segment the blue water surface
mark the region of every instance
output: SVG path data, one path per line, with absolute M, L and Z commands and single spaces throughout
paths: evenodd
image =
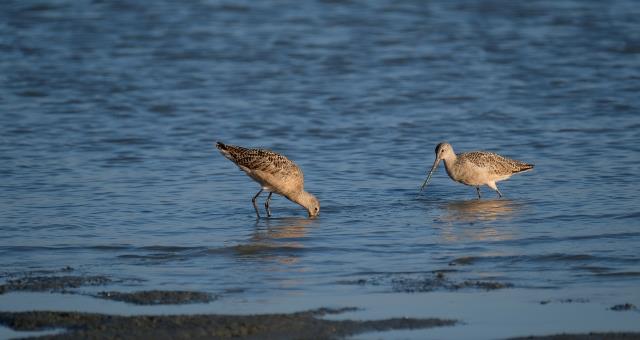
M 186 289 L 257 299 L 297 294 L 308 296 L 348 290 L 394 292 L 393 279 L 421 279 L 443 271 L 452 281 L 479 280 L 500 282 L 526 289 L 638 287 L 640 280 L 640 11 L 637 1 L 335 1 L 103 1 L 77 0 L 9 1 L 0 3 L 0 280 L 23 273 L 50 273 L 71 266 L 75 275 L 104 275 L 116 280 L 115 290 Z M 320 218 L 308 220 L 304 209 L 276 195 L 271 203 L 274 218 L 257 220 L 250 199 L 260 188 L 215 150 L 216 142 L 270 148 L 294 160 L 305 172 L 305 187 L 322 201 Z M 485 186 L 483 200 L 476 201 L 475 189 L 452 182 L 441 167 L 424 193 L 417 192 L 434 158 L 435 144 L 447 140 L 458 151 L 489 150 L 536 165 L 533 171 L 500 183 L 503 200 Z M 626 302 L 623 293 L 610 301 Z

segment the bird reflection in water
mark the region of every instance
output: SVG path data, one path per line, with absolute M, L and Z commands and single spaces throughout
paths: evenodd
M 443 237 L 448 241 L 479 240 L 490 240 L 494 241 L 505 240 L 513 238 L 513 228 L 501 228 L 497 229 L 495 224 L 486 222 L 509 221 L 522 209 L 521 205 L 512 201 L 504 199 L 498 199 L 494 200 L 476 200 L 456 201 L 447 203 L 442 206 L 443 215 L 437 220 L 444 223 L 442 229 Z
M 236 246 L 236 252 L 243 257 L 257 258 L 263 260 L 275 261 L 282 264 L 296 264 L 299 260 L 299 254 L 304 248 L 303 240 L 306 236 L 307 228 L 314 220 L 302 218 L 288 217 L 290 218 L 273 218 L 266 220 L 261 220 L 256 223 L 255 229 L 249 241 L 245 244 Z
M 458 222 L 492 221 L 500 219 L 511 219 L 518 208 L 517 204 L 512 201 L 504 199 L 498 199 L 494 200 L 471 200 L 450 202 L 444 205 L 444 210 L 445 214 L 442 218 L 443 221 Z

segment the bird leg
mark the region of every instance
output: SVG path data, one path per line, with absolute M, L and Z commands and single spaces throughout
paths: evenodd
M 273 192 L 270 192 L 268 196 L 268 197 L 265 202 L 265 206 L 267 213 L 267 217 L 271 217 L 271 214 L 269 206 L 271 198 Z
M 477 193 L 478 197 L 478 199 L 481 199 L 480 187 L 478 186 L 476 186 Z
M 488 186 L 492 189 L 498 194 L 498 198 L 501 198 L 502 196 L 502 195 L 498 188 L 496 183 L 494 182 L 490 182 L 492 183 L 487 183 L 487 187 Z
M 260 218 L 259 211 L 256 204 L 256 200 L 261 193 L 262 193 L 263 189 L 259 189 L 261 190 L 253 197 L 252 202 L 258 219 Z

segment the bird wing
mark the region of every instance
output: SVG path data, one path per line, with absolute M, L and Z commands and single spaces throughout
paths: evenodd
M 459 155 L 459 157 L 479 167 L 487 169 L 491 173 L 498 175 L 507 175 L 532 169 L 534 165 L 505 157 L 492 152 L 480 151 L 475 151 L 462 154 Z
M 303 178 L 302 172 L 296 164 L 284 156 L 266 149 L 248 148 L 226 144 L 218 143 L 217 146 L 224 156 L 232 161 L 244 171 L 261 171 L 272 174 L 278 174 L 283 177 L 288 177 L 293 176 Z

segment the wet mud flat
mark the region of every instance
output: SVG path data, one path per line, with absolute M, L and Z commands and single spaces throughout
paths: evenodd
M 228 338 L 251 339 L 276 338 L 284 339 L 307 338 L 339 338 L 364 332 L 404 329 L 421 329 L 454 325 L 459 321 L 447 319 L 427 318 L 394 318 L 379 320 L 326 320 L 321 318 L 326 315 L 343 313 L 358 310 L 354 306 L 340 309 L 322 308 L 308 311 L 284 314 L 238 315 L 207 314 L 203 315 L 148 315 L 126 316 L 90 313 L 43 311 L 17 312 L 0 312 L 0 324 L 17 331 L 40 331 L 51 330 L 54 334 L 37 336 L 38 339 L 83 339 L 87 338 L 102 339 L 137 338 L 170 339 L 223 339 Z M 15 275 L 0 285 L 0 294 L 11 292 L 45 292 L 86 295 L 138 305 L 171 305 L 195 303 L 208 303 L 217 299 L 218 295 L 194 291 L 171 291 L 153 290 L 130 292 L 106 291 L 95 293 L 85 293 L 77 289 L 86 286 L 104 286 L 117 281 L 111 278 L 99 276 L 68 275 L 73 270 L 65 270 L 63 275 L 46 275 L 26 273 Z
M 277 338 L 282 339 L 313 338 L 335 339 L 364 332 L 403 329 L 420 329 L 455 325 L 458 321 L 443 319 L 396 318 L 366 321 L 344 320 L 325 320 L 320 317 L 329 314 L 336 314 L 347 311 L 352 311 L 356 308 L 330 309 L 322 308 L 309 311 L 287 314 L 235 315 L 173 315 L 151 316 L 123 316 L 83 313 L 55 312 L 30 312 L 14 313 L 6 312 L 0 313 L 0 323 L 18 331 L 31 331 L 51 329 L 65 329 L 62 333 L 40 337 L 37 339 L 110 339 L 131 338 L 176 339 L 224 339 L 228 338 L 251 339 Z
M 322 339 L 339 339 L 367 332 L 379 332 L 391 330 L 414 330 L 458 325 L 460 321 L 447 319 L 429 318 L 393 318 L 378 320 L 325 320 L 322 316 L 358 310 L 352 306 L 338 309 L 323 308 L 302 312 L 282 314 L 236 315 L 209 314 L 203 315 L 154 315 L 124 316 L 89 313 L 39 311 L 29 312 L 0 312 L 0 324 L 17 331 L 51 331 L 52 334 L 28 337 L 24 339 L 120 339 L 124 338 L 141 339 L 151 338 L 156 339 L 262 339 L 266 338 L 289 339 L 315 338 Z M 640 339 L 640 332 L 594 332 L 581 334 L 559 334 L 538 336 L 534 335 L 521 337 L 508 338 L 514 340 L 597 340 L 621 340 Z
M 37 335 L 23 333 L 25 337 L 48 339 L 82 339 L 86 338 L 105 339 L 129 338 L 180 339 L 223 339 L 228 338 L 251 339 L 274 338 L 284 339 L 303 338 L 342 338 L 367 332 L 378 332 L 396 330 L 420 330 L 431 332 L 430 328 L 464 324 L 465 320 L 454 318 L 397 318 L 392 316 L 374 320 L 362 320 L 348 316 L 344 319 L 324 318 L 329 315 L 335 315 L 363 310 L 355 307 L 337 309 L 321 308 L 301 312 L 248 315 L 208 314 L 143 315 L 127 316 L 114 314 L 44 311 L 0 312 L 0 324 L 18 332 L 45 331 Z M 0 286 L 0 294 L 12 292 L 44 292 L 82 295 L 123 302 L 135 305 L 177 305 L 195 303 L 210 303 L 224 296 L 197 291 L 145 290 L 129 292 L 106 290 L 96 292 L 96 287 L 122 283 L 123 279 L 101 276 L 92 276 L 75 273 L 69 267 L 63 270 L 50 273 L 17 273 L 3 276 L 5 280 Z M 453 292 L 461 290 L 495 291 L 514 287 L 509 282 L 469 280 L 455 280 L 444 272 L 438 271 L 434 273 L 381 275 L 372 275 L 339 282 L 348 285 L 382 287 L 386 292 L 411 294 L 438 291 Z M 563 334 L 537 336 L 535 330 L 530 335 L 516 339 L 640 339 L 640 333 L 626 332 Z M 590 302 L 585 298 L 557 298 L 540 300 L 539 305 L 560 305 Z M 638 313 L 638 308 L 630 303 L 620 303 L 607 308 L 620 313 Z M 91 287 L 91 292 L 82 291 L 82 287 Z
M 62 271 L 65 275 L 31 275 L 31 273 L 11 274 L 12 277 L 0 285 L 0 294 L 12 292 L 53 292 L 71 294 L 89 295 L 98 298 L 124 302 L 139 305 L 158 305 L 173 304 L 206 303 L 211 302 L 217 299 L 218 295 L 202 292 L 193 291 L 155 290 L 146 290 L 130 292 L 107 291 L 103 291 L 96 293 L 85 293 L 77 290 L 78 288 L 90 286 L 103 286 L 114 283 L 120 283 L 124 280 L 117 280 L 104 276 L 68 275 L 73 269 L 68 267 Z
M 562 334 L 543 336 L 532 336 L 512 338 L 509 340 L 635 340 L 640 339 L 640 333 L 632 332 L 605 332 L 601 333 L 593 332 L 595 333 L 577 334 Z

